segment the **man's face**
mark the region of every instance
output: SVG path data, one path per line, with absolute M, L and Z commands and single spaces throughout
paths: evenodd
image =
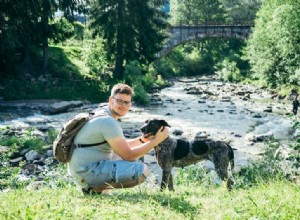
M 129 110 L 131 106 L 131 96 L 126 94 L 117 94 L 109 98 L 109 107 L 113 114 L 117 117 L 121 117 L 125 115 L 126 115 Z

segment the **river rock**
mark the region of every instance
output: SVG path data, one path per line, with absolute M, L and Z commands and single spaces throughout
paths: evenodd
M 11 160 L 10 159 L 10 164 L 13 166 L 19 165 L 20 162 L 23 161 L 23 157 L 17 157 L 19 158 L 15 158 Z
M 49 114 L 49 115 L 61 113 L 66 112 L 70 109 L 77 107 L 80 107 L 84 105 L 84 102 L 80 101 L 62 101 L 60 102 L 56 102 L 52 104 L 49 106 L 44 106 L 41 110 L 43 114 Z
M 262 111 L 270 113 L 272 112 L 272 106 L 268 106 Z
M 25 154 L 25 157 L 27 161 L 33 161 L 37 159 L 40 159 L 41 155 L 37 152 L 33 150 L 29 151 L 29 152 Z
M 183 134 L 183 131 L 181 130 L 175 129 L 173 132 L 174 135 L 178 136 Z

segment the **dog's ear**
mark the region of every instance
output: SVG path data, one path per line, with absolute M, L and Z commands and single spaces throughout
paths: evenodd
M 162 126 L 171 127 L 165 120 L 161 120 L 160 119 L 161 123 Z

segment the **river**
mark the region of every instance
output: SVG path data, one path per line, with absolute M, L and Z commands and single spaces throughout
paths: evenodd
M 152 94 L 152 104 L 148 107 L 141 107 L 133 105 L 130 111 L 121 121 L 126 136 L 130 137 L 140 135 L 139 129 L 145 120 L 153 118 L 165 119 L 171 126 L 170 131 L 171 135 L 178 137 L 192 139 L 197 134 L 208 136 L 212 138 L 229 141 L 235 150 L 235 161 L 236 169 L 248 164 L 250 160 L 255 159 L 262 152 L 264 144 L 257 139 L 272 135 L 279 140 L 283 145 L 287 145 L 294 135 L 294 131 L 292 128 L 293 118 L 286 115 L 290 110 L 290 106 L 288 102 L 272 98 L 272 94 L 265 89 L 246 85 L 240 85 L 220 82 L 216 80 L 201 78 L 195 78 L 178 81 L 174 81 L 174 85 L 163 89 L 155 94 Z M 97 105 L 86 105 L 71 112 L 53 115 L 43 115 L 38 112 L 30 112 L 26 117 L 21 114 L 13 119 L 2 121 L 0 127 L 9 126 L 13 127 L 24 128 L 39 125 L 60 129 L 62 122 L 79 112 L 86 111 L 97 107 Z M 146 162 L 150 164 L 155 164 L 152 154 L 150 154 L 145 157 Z M 7 115 L 9 112 L 0 110 L 0 115 Z M 176 135 L 178 131 L 182 131 L 182 135 Z M 14 111 L 12 111 L 11 114 L 18 114 Z

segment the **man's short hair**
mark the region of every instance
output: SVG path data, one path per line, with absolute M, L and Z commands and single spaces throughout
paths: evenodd
M 128 95 L 133 96 L 134 92 L 132 88 L 126 84 L 119 83 L 119 84 L 114 85 L 111 91 L 111 97 L 113 97 L 117 94 L 124 94 Z

